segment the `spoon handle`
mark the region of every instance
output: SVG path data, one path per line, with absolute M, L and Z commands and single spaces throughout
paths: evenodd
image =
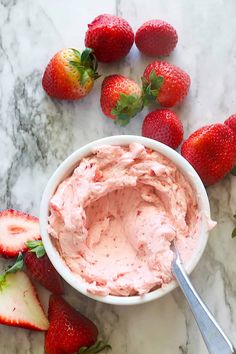
M 206 345 L 210 354 L 236 354 L 233 344 L 231 342 L 220 327 L 207 307 L 204 303 L 195 289 L 192 284 L 184 269 L 180 258 L 177 251 L 176 256 L 172 264 L 172 271 L 178 282 L 189 304 L 199 328 Z

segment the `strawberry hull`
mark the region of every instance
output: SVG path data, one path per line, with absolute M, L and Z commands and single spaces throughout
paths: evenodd
M 121 75 L 108 75 L 103 81 L 101 91 L 100 102 L 101 108 L 103 112 L 107 117 L 112 119 L 120 125 L 126 125 L 129 123 L 130 119 L 134 117 L 137 113 L 141 111 L 143 107 L 142 94 L 141 89 L 137 83 L 133 80 Z

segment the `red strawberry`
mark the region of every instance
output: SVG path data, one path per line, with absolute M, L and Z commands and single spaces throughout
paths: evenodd
M 75 100 L 85 97 L 92 89 L 94 84 L 94 80 L 98 78 L 96 57 L 93 54 L 91 49 L 87 48 L 81 53 L 75 49 L 64 49 L 58 52 L 51 60 L 47 66 L 42 79 L 42 85 L 47 94 L 58 99 Z
M 121 75 L 110 75 L 105 78 L 102 84 L 100 101 L 102 110 L 105 115 L 110 118 L 114 120 L 121 125 L 125 125 L 129 123 L 130 119 L 135 116 L 138 112 L 142 110 L 143 106 L 142 97 L 142 93 L 141 89 L 136 82 L 128 78 Z
M 133 31 L 131 27 L 126 20 L 120 17 L 108 14 L 103 14 L 95 18 L 92 23 L 88 25 L 88 31 L 86 32 L 85 43 L 86 47 L 92 48 L 96 56 L 97 60 L 105 63 L 112 62 L 119 60 L 128 54 L 133 44 L 134 40 L 134 35 Z
M 6 210 L 0 211 L 0 254 L 6 257 L 13 257 L 17 256 L 21 252 L 23 252 L 27 250 L 25 243 L 30 240 L 38 240 L 41 238 L 40 234 L 38 218 L 35 217 L 22 212 L 10 209 L 11 210 Z
M 0 275 L 0 323 L 6 325 L 27 328 L 40 331 L 44 331 L 48 329 L 49 323 L 44 313 L 34 288 L 26 274 L 20 270 L 23 266 L 23 256 L 20 254 L 15 265 L 10 268 L 4 273 Z
M 58 294 L 62 294 L 64 291 L 62 280 L 60 276 L 55 269 L 52 264 L 48 257 L 45 253 L 45 250 L 42 241 L 30 241 L 26 244 L 30 250 L 26 252 L 24 260 L 29 274 L 32 278 L 36 280 L 43 286 L 49 290 L 53 293 Z
M 233 130 L 236 135 L 236 114 L 233 114 L 235 115 L 231 115 L 227 120 L 225 120 L 224 124 L 225 124 Z
M 176 46 L 178 41 L 178 36 L 176 31 L 171 25 L 166 22 L 159 20 L 151 20 L 144 23 L 137 31 L 135 37 L 135 41 L 136 45 L 140 51 L 144 54 L 148 56 L 168 56 L 173 50 Z
M 147 104 L 151 101 L 157 101 L 161 106 L 168 107 L 172 107 L 181 102 L 185 97 L 188 93 L 190 85 L 190 78 L 188 74 L 181 69 L 175 66 L 163 61 L 154 61 L 147 66 L 143 74 L 143 85 L 144 103 Z
M 109 347 L 101 342 L 96 343 L 98 332 L 97 328 L 93 322 L 81 314 L 73 308 L 61 297 L 57 295 L 51 295 L 49 303 L 49 311 L 48 313 L 50 322 L 50 326 L 45 338 L 45 350 L 46 354 L 71 354 L 77 352 L 93 354 L 97 353 Z M 87 346 L 87 350 L 83 348 Z M 79 351 L 81 347 L 83 350 Z
M 165 144 L 173 148 L 173 149 L 177 149 L 181 143 L 183 138 L 183 127 L 182 123 L 175 113 L 167 109 L 161 110 L 156 110 L 148 114 L 145 118 L 143 122 L 142 129 L 142 135 L 149 138 L 156 140 Z
M 236 157 L 236 138 L 232 130 L 226 124 L 214 124 L 206 126 L 199 129 L 189 136 L 189 138 L 182 144 L 181 153 L 192 165 L 198 173 L 205 185 L 211 185 L 221 180 L 233 167 Z
M 226 124 L 234 133 L 236 136 L 236 114 L 233 114 L 235 115 L 231 115 L 227 120 L 225 120 L 224 124 Z M 236 175 L 236 165 L 235 165 L 231 171 L 231 172 L 235 177 Z M 236 164 L 236 160 L 235 163 Z

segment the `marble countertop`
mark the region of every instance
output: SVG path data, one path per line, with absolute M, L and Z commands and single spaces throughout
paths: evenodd
M 97 14 L 110 13 L 124 16 L 136 30 L 146 19 L 159 18 L 169 21 L 178 30 L 179 40 L 177 48 L 167 60 L 182 67 L 191 75 L 192 84 L 189 96 L 177 111 L 184 124 L 186 136 L 202 125 L 223 120 L 236 111 L 235 81 L 236 59 L 235 22 L 236 0 L 177 0 L 109 0 L 69 0 L 0 0 L 0 192 L 0 208 L 15 208 L 38 215 L 42 192 L 49 177 L 59 163 L 75 149 L 95 139 L 114 134 L 139 134 L 145 111 L 135 118 L 128 127 L 120 128 L 101 114 L 99 103 L 101 79 L 97 82 L 93 91 L 85 100 L 72 103 L 53 101 L 45 95 L 41 87 L 42 72 L 51 56 L 63 47 L 82 47 L 86 26 Z M 119 307 L 98 303 L 82 297 L 67 285 L 66 299 L 97 322 L 102 336 L 110 340 L 113 354 L 203 354 L 207 352 L 190 311 L 179 289 L 159 300 L 141 306 Z M 236 240 L 231 239 L 233 224 L 232 216 L 236 211 L 236 177 L 228 176 L 220 183 L 208 189 L 213 217 L 219 224 L 211 234 L 205 253 L 192 275 L 193 282 L 226 332 L 236 343 Z M 0 325 L 0 354 L 41 354 L 43 350 L 43 334 Z M 101 74 L 121 73 L 138 80 L 150 59 L 142 57 L 134 46 L 130 54 L 121 62 L 110 66 L 100 65 Z M 48 293 L 38 286 L 41 297 L 47 302 Z

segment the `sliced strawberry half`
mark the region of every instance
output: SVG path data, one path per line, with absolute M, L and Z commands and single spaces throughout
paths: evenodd
M 49 323 L 45 315 L 38 298 L 35 290 L 29 278 L 23 271 L 19 271 L 23 266 L 23 259 L 22 254 L 20 254 L 15 265 L 9 269 L 4 273 L 0 275 L 0 323 L 10 326 L 14 326 L 26 328 L 40 331 L 44 331 L 48 329 Z
M 37 240 L 41 239 L 38 218 L 35 217 L 22 212 L 11 209 L 7 210 L 0 211 L 0 254 L 6 257 L 16 257 L 19 253 L 27 250 L 26 242 L 30 240 Z

